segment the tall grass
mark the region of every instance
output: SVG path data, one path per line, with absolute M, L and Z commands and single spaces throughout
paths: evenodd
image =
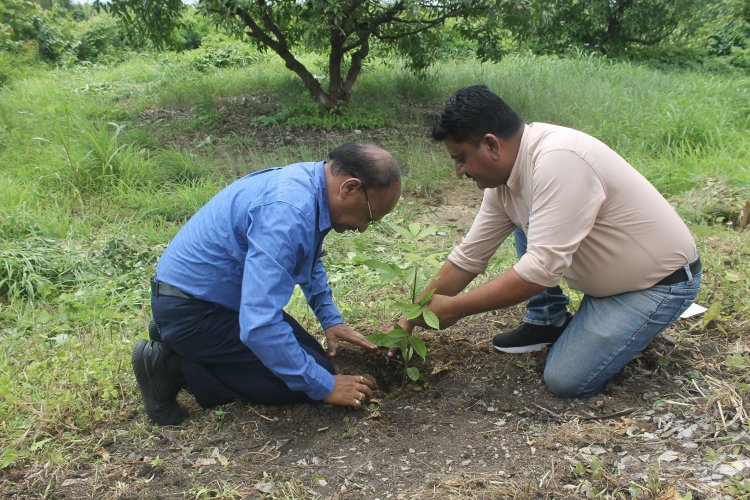
M 371 61 L 357 84 L 350 108 L 336 119 L 317 113 L 301 83 L 273 58 L 260 55 L 255 66 L 199 72 L 180 55 L 136 56 L 116 66 L 53 70 L 0 89 L 0 340 L 0 448 L 0 467 L 35 458 L 63 460 L 58 444 L 72 442 L 103 423 L 132 415 L 137 400 L 126 360 L 135 336 L 143 335 L 148 317 L 147 281 L 158 256 L 182 223 L 223 186 L 247 172 L 270 166 L 321 158 L 343 140 L 377 141 L 392 150 L 406 169 L 405 192 L 430 197 L 447 186 L 454 170 L 442 146 L 429 140 L 430 126 L 443 101 L 459 86 L 485 82 L 518 110 L 526 121 L 545 121 L 583 129 L 612 145 L 669 196 L 693 222 L 706 222 L 701 200 L 730 204 L 750 199 L 750 78 L 685 72 L 671 73 L 583 57 L 575 59 L 513 56 L 496 65 L 467 60 L 440 64 L 421 79 L 409 74 L 398 61 Z M 330 275 L 343 312 L 359 326 L 388 318 L 389 289 L 360 285 L 374 279 L 351 262 L 351 253 L 388 251 L 389 233 L 370 231 L 358 237 L 330 237 Z M 741 286 L 721 293 L 721 300 L 732 305 L 743 301 Z M 394 221 L 410 220 L 416 209 L 411 204 L 393 214 Z M 219 110 L 234 113 L 246 97 L 250 104 L 230 122 Z M 456 237 L 436 240 L 437 251 L 447 253 Z M 322 74 L 325 59 L 312 54 L 305 59 Z M 303 316 L 306 308 L 298 295 L 290 307 Z M 508 249 L 494 265 L 505 266 L 513 253 Z M 712 233 L 712 237 L 734 242 L 740 236 Z

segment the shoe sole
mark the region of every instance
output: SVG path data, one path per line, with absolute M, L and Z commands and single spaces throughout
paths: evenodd
M 520 353 L 535 352 L 540 351 L 545 348 L 550 346 L 553 343 L 541 343 L 537 344 L 515 347 L 499 347 L 495 345 L 494 348 L 498 351 L 509 353 Z

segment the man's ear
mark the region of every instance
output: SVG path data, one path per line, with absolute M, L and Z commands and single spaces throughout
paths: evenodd
M 498 153 L 500 149 L 500 142 L 497 136 L 490 133 L 486 133 L 482 139 L 482 143 L 487 147 L 490 152 L 494 153 Z
M 362 183 L 360 179 L 353 177 L 351 177 L 342 182 L 339 188 L 339 193 L 342 199 L 343 199 L 356 193 L 362 187 Z

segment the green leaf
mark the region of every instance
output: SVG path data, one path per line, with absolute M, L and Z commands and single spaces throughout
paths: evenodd
M 385 280 L 389 281 L 402 277 L 402 271 L 396 264 L 381 261 L 374 259 L 357 259 L 358 261 L 379 273 Z
M 52 438 L 47 438 L 34 442 L 30 447 L 30 451 L 35 451 L 44 446 L 47 442 L 51 441 Z
M 416 367 L 409 367 L 406 371 L 408 377 L 413 381 L 418 381 L 420 377 L 420 373 L 418 368 Z
M 426 306 L 430 301 L 435 292 L 434 288 L 430 290 L 420 299 L 419 304 L 422 306 Z
M 416 240 L 420 240 L 428 236 L 434 235 L 437 231 L 437 228 L 432 226 L 425 226 L 416 236 Z
M 422 315 L 427 325 L 434 329 L 440 329 L 439 321 L 438 317 L 430 309 L 426 308 L 422 311 Z
M 409 319 L 413 319 L 419 317 L 422 313 L 422 307 L 418 304 L 403 302 L 399 302 L 398 304 L 402 311 L 405 316 Z
M 0 469 L 3 469 L 15 463 L 18 457 L 16 450 L 9 448 L 5 448 L 0 455 Z
M 413 239 L 413 235 L 406 229 L 400 226 L 396 225 L 392 227 L 401 237 L 408 240 L 412 240 Z
M 398 341 L 397 345 L 401 351 L 401 355 L 403 359 L 407 362 L 411 359 L 411 353 L 408 346 L 408 337 L 404 337 Z
M 422 226 L 418 223 L 414 222 L 408 225 L 408 228 L 412 238 L 413 239 L 419 234 L 421 227 Z
M 390 348 L 398 345 L 405 336 L 406 332 L 401 329 L 395 330 L 388 333 L 380 333 L 372 334 L 366 337 L 368 341 L 377 346 Z
M 414 284 L 415 278 L 417 271 L 417 267 L 411 267 L 404 270 L 401 277 L 404 283 L 411 288 Z
M 409 336 L 409 342 L 415 353 L 421 357 L 423 361 L 426 360 L 427 348 L 423 340 L 415 336 Z

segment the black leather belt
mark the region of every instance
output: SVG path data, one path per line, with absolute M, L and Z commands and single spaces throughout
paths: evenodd
M 658 282 L 656 285 L 671 285 L 687 281 L 690 279 L 684 269 L 684 268 L 680 268 L 675 271 Z M 702 271 L 702 265 L 699 256 L 696 260 L 689 265 L 690 271 L 692 275 L 694 275 Z
M 183 292 L 176 287 L 163 282 L 151 279 L 151 290 L 152 296 L 165 296 L 183 298 L 191 299 L 195 297 L 193 297 Z

